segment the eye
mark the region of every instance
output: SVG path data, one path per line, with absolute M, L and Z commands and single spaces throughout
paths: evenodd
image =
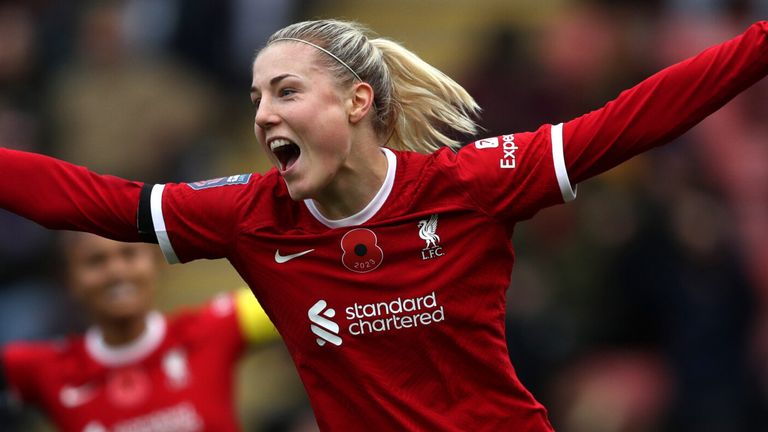
M 124 248 L 122 251 L 122 256 L 127 260 L 131 260 L 135 259 L 138 254 L 138 251 L 136 247 L 129 247 L 131 246 Z
M 257 109 L 259 106 L 261 99 L 260 97 L 254 97 L 256 98 L 252 98 L 251 102 L 252 102 L 253 107 Z
M 279 91 L 279 96 L 281 97 L 285 97 L 290 96 L 296 93 L 296 90 L 291 88 L 284 88 Z
M 103 253 L 95 253 L 87 256 L 83 261 L 84 267 L 90 269 L 95 269 L 104 266 L 107 261 L 107 256 Z

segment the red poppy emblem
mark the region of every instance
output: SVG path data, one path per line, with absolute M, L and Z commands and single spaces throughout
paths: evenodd
M 380 266 L 383 260 L 383 251 L 378 244 L 377 237 L 373 231 L 363 228 L 358 228 L 347 232 L 343 237 L 341 241 L 342 255 L 342 262 L 346 268 L 354 272 L 361 273 L 366 273 L 376 269 Z

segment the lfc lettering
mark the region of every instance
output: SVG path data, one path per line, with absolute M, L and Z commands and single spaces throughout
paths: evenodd
M 422 249 L 421 251 L 421 255 L 423 260 L 434 259 L 432 258 L 440 257 L 444 255 L 443 249 L 441 246 L 437 246 L 439 247 L 428 249 Z

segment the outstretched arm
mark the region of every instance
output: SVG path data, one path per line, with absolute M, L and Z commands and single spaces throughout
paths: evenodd
M 632 88 L 621 93 L 618 98 L 599 109 L 552 129 L 553 143 L 559 140 L 564 152 L 565 165 L 571 182 L 575 184 L 603 172 L 644 151 L 666 143 L 682 134 L 750 86 L 768 74 L 768 21 L 762 21 L 754 24 L 741 35 L 724 43 L 710 48 L 698 55 L 661 71 Z
M 225 256 L 236 232 L 240 208 L 246 208 L 255 195 L 252 188 L 258 175 L 244 174 L 199 182 L 158 185 L 151 185 L 93 173 L 85 168 L 42 155 L 0 148 L 0 207 L 20 215 L 51 229 L 65 229 L 90 232 L 119 241 L 141 241 L 159 244 L 169 262 L 188 261 L 200 258 L 220 258 Z
M 107 237 L 124 241 L 153 241 L 151 236 L 142 237 L 137 228 L 137 211 L 143 183 L 132 182 L 111 176 L 98 175 L 84 168 L 42 155 L 0 148 L 0 171 L 2 178 L 0 185 L 0 207 L 16 213 L 51 229 L 66 229 L 91 232 Z

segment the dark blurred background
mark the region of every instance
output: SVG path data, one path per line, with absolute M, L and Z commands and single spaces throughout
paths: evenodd
M 558 123 L 597 108 L 649 74 L 741 32 L 753 21 L 768 18 L 768 0 L 647 0 L 625 1 L 528 0 L 372 0 L 364 1 L 297 0 L 0 0 L 0 146 L 54 155 L 97 171 L 149 182 L 191 181 L 270 168 L 254 137 L 248 93 L 252 55 L 272 32 L 296 20 L 325 17 L 357 20 L 408 47 L 467 87 L 484 109 L 481 122 L 488 136 L 534 129 L 543 123 Z M 514 240 L 518 259 L 508 295 L 508 339 L 512 360 L 523 383 L 549 408 L 554 427 L 563 432 L 720 432 L 768 430 L 768 80 L 764 80 L 672 144 L 650 152 L 580 186 L 576 202 L 548 210 L 519 226 Z M 83 329 L 84 319 L 67 298 L 56 272 L 55 234 L 0 209 L 0 344 L 19 339 L 47 339 Z M 303 391 L 286 353 L 278 347 L 252 353 L 239 369 L 239 412 L 247 431 L 313 431 Z M 212 260 L 165 269 L 158 307 L 165 311 L 203 302 L 215 293 L 243 285 L 228 263 Z M 44 418 L 30 410 L 23 431 L 51 431 Z

